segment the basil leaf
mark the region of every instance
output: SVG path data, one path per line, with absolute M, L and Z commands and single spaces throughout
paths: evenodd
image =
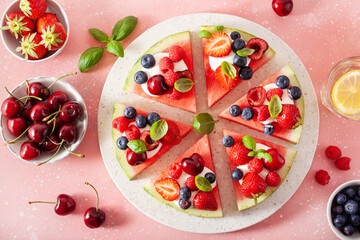
M 251 150 L 255 150 L 256 146 L 256 141 L 251 137 L 247 135 L 243 137 L 242 140 L 243 143 L 246 148 Z
M 166 134 L 168 130 L 168 125 L 166 121 L 167 120 L 161 119 L 151 125 L 150 135 L 151 139 L 156 140 L 154 141 L 159 140 L 166 135 Z
M 241 57 L 246 57 L 253 54 L 255 51 L 254 49 L 248 48 L 243 48 L 241 49 L 236 52 L 238 56 L 239 55 Z
M 260 150 L 257 150 L 256 154 L 267 152 L 263 149 L 258 149 Z
M 201 30 L 198 35 L 199 35 L 200 38 L 210 38 L 212 34 L 212 33 L 209 32 L 205 30 Z
M 280 114 L 282 110 L 282 106 L 280 98 L 278 95 L 274 95 L 271 99 L 269 103 L 268 107 L 271 117 L 271 118 L 275 118 Z
M 209 181 L 205 178 L 201 176 L 197 175 L 195 178 L 195 184 L 198 188 L 200 191 L 209 192 L 212 190 L 212 187 Z
M 124 57 L 124 50 L 122 44 L 120 42 L 113 40 L 111 40 L 107 45 L 107 51 L 114 54 L 115 55 L 120 57 Z
M 213 32 L 213 33 L 217 31 L 223 31 L 224 30 L 224 26 L 221 25 L 219 26 L 214 27 Z
M 177 91 L 184 93 L 190 91 L 192 88 L 194 84 L 194 82 L 190 79 L 186 78 L 183 78 L 179 79 L 175 82 L 174 87 Z
M 87 49 L 81 56 L 78 63 L 78 67 L 81 72 L 84 72 L 88 70 L 97 64 L 103 56 L 104 48 L 98 47 L 94 47 Z
M 95 28 L 92 28 L 88 30 L 90 34 L 91 34 L 94 39 L 100 42 L 107 43 L 109 38 L 104 32 L 100 30 Z
M 234 66 L 228 62 L 227 61 L 223 61 L 221 64 L 221 68 L 223 73 L 227 76 L 232 79 L 236 77 L 236 70 Z
M 256 153 L 255 151 L 252 151 L 248 153 L 248 156 L 251 157 L 255 157 Z
M 128 16 L 118 21 L 115 25 L 113 29 L 112 34 L 114 40 L 119 41 L 125 39 L 128 35 L 132 34 L 131 33 L 135 28 L 137 24 L 138 20 L 136 17 L 132 16 Z
M 197 131 L 202 134 L 210 134 L 214 128 L 215 126 L 216 121 L 214 121 L 214 120 L 210 114 L 206 113 L 199 113 L 199 114 L 195 116 L 193 123 L 193 128 Z
M 132 140 L 127 143 L 127 146 L 133 151 L 138 154 L 142 153 L 148 150 L 147 149 L 147 148 L 144 142 L 138 139 L 134 139 L 136 140 Z
M 272 157 L 269 153 L 263 152 L 259 153 L 258 156 L 259 158 L 263 158 L 266 159 L 270 164 L 272 161 Z

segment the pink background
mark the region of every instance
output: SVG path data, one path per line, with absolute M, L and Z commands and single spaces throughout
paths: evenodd
M 358 178 L 360 174 L 360 163 L 357 158 L 360 139 L 359 122 L 352 122 L 339 118 L 320 105 L 320 132 L 318 146 L 312 166 L 302 185 L 290 200 L 281 209 L 268 219 L 244 230 L 225 234 L 202 235 L 178 231 L 158 223 L 143 214 L 130 204 L 116 187 L 107 173 L 100 154 L 97 136 L 97 109 L 103 85 L 109 71 L 116 60 L 116 56 L 106 53 L 100 63 L 89 72 L 68 78 L 67 81 L 75 86 L 85 99 L 89 114 L 89 126 L 85 138 L 77 151 L 87 155 L 84 159 L 69 157 L 61 162 L 40 167 L 25 163 L 14 157 L 6 147 L 0 147 L 2 166 L 0 170 L 0 239 L 7 239 L 104 239 L 185 239 L 219 239 L 261 239 L 265 238 L 282 239 L 336 239 L 326 221 L 326 203 L 332 191 L 343 182 Z M 245 18 L 260 24 L 273 32 L 282 39 L 293 49 L 303 62 L 311 77 L 320 103 L 319 93 L 322 83 L 333 66 L 340 60 L 346 57 L 360 55 L 360 20 L 359 16 L 360 0 L 345 1 L 329 0 L 307 1 L 294 0 L 295 4 L 293 12 L 288 17 L 280 18 L 272 10 L 270 0 L 245 0 L 239 1 L 193 0 L 171 1 L 164 0 L 148 1 L 135 0 L 129 1 L 111 1 L 81 0 L 73 1 L 57 0 L 67 12 L 71 27 L 70 39 L 65 49 L 57 56 L 51 60 L 40 63 L 29 63 L 20 61 L 8 53 L 2 43 L 0 49 L 1 88 L 6 87 L 11 89 L 27 78 L 38 76 L 51 76 L 58 77 L 70 72 L 77 71 L 77 62 L 82 52 L 89 47 L 100 45 L 87 33 L 88 28 L 97 27 L 110 34 L 112 27 L 118 19 L 132 14 L 140 19 L 134 32 L 122 43 L 126 46 L 147 29 L 160 22 L 172 17 L 191 13 L 208 12 L 232 14 Z M 92 189 L 84 184 L 85 180 L 91 182 L 100 192 L 100 207 L 107 213 L 107 219 L 103 227 L 91 230 L 85 226 L 82 217 L 87 208 L 96 204 L 96 198 Z M 65 217 L 55 215 L 52 205 L 27 205 L 29 200 L 41 200 L 54 201 L 59 193 L 66 193 L 73 196 L 78 204 L 75 213 Z M 333 162 L 325 158 L 324 149 L 330 144 L 341 146 L 344 155 L 352 158 L 351 170 L 345 172 L 336 169 Z M 329 171 L 331 178 L 330 184 L 324 187 L 315 182 L 314 174 L 319 168 Z M 0 5 L 1 14 L 11 1 L 1 0 Z M 6 96 L 5 90 L 1 90 L 1 102 Z

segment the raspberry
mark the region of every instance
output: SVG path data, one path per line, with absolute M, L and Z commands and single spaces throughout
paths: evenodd
M 169 91 L 166 94 L 166 96 L 170 99 L 175 100 L 179 100 L 183 97 L 183 93 L 176 90 L 174 87 L 170 87 Z
M 315 177 L 316 181 L 320 184 L 323 185 L 327 185 L 329 183 L 330 177 L 327 171 L 321 170 L 320 170 L 316 172 Z
M 130 141 L 135 139 L 139 139 L 140 137 L 140 131 L 135 125 L 131 125 L 125 132 L 126 138 Z
M 167 171 L 169 176 L 173 178 L 173 179 L 177 179 L 181 176 L 182 172 L 182 168 L 180 164 L 178 163 L 173 163 L 168 167 Z
M 166 84 L 170 86 L 174 86 L 175 82 L 179 79 L 179 77 L 178 73 L 177 73 L 170 69 L 170 70 L 167 71 L 164 75 Z
M 258 116 L 257 114 L 257 120 L 259 121 L 263 121 L 267 120 L 270 116 L 270 114 L 269 110 L 268 105 L 263 105 L 255 108 L 257 112 Z
M 346 170 L 350 170 L 350 163 L 351 159 L 347 157 L 342 157 L 338 159 L 335 162 L 335 164 L 338 169 L 346 171 Z
M 169 57 L 172 61 L 177 62 L 181 61 L 185 56 L 185 52 L 183 48 L 177 45 L 173 46 L 172 46 L 169 51 Z
M 282 100 L 283 90 L 279 88 L 275 88 L 270 90 L 266 93 L 266 97 L 269 102 L 274 95 L 278 95 L 280 98 L 280 100 Z
M 255 158 L 249 162 L 248 166 L 248 170 L 253 173 L 256 174 L 260 173 L 263 169 L 263 163 L 260 159 L 256 158 Z
M 193 176 L 191 176 L 187 178 L 186 182 L 186 186 L 192 191 L 197 191 L 198 189 L 198 188 L 195 183 L 195 177 Z
M 120 132 L 122 133 L 127 129 L 129 124 L 129 120 L 127 119 L 123 116 L 115 118 L 112 122 L 112 127 L 116 129 Z
M 278 173 L 277 173 L 273 171 L 269 171 L 267 175 L 265 180 L 268 186 L 273 187 L 278 187 L 281 183 L 281 179 Z
M 169 57 L 163 57 L 159 62 L 159 66 L 160 72 L 161 70 L 164 74 L 165 73 L 169 70 L 173 70 L 174 69 L 174 65 L 172 61 Z
M 334 146 L 328 146 L 325 151 L 326 156 L 330 159 L 335 160 L 339 159 L 340 158 L 342 153 L 341 154 L 341 150 L 338 147 Z

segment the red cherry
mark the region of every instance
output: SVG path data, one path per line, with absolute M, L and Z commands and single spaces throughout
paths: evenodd
M 80 115 L 82 111 L 81 105 L 76 102 L 70 101 L 72 102 L 66 102 L 61 108 L 60 116 L 63 121 L 66 122 L 72 122 L 77 119 Z
M 156 141 L 151 138 L 150 135 L 150 131 L 148 130 L 146 130 L 142 132 L 140 136 L 140 140 L 142 140 L 145 144 L 147 148 L 148 152 L 149 151 L 156 149 L 159 145 L 159 141 L 156 140 Z
M 60 115 L 57 115 L 55 119 L 54 118 L 55 124 L 55 129 L 58 129 L 62 124 L 63 126 L 64 122 L 61 118 Z M 51 123 L 48 123 L 51 128 L 53 127 L 53 122 L 49 122 Z
M 59 128 L 58 133 L 59 138 L 68 144 L 72 144 L 73 143 L 77 140 L 78 136 L 78 130 L 75 124 L 71 123 L 67 123 L 65 124 L 64 124 Z
M 35 96 L 41 98 L 42 100 L 46 100 L 49 97 L 50 93 L 49 89 L 42 84 L 43 83 L 38 82 L 34 82 L 30 84 L 26 91 L 28 95 L 33 96 Z
M 16 137 L 20 136 L 26 129 L 27 127 L 27 123 L 25 119 L 26 118 L 20 117 L 12 117 L 7 120 L 7 127 L 11 134 Z
M 38 103 L 34 106 L 32 108 L 30 112 L 30 119 L 35 122 L 40 122 L 46 117 L 51 114 L 51 112 L 48 106 L 44 103 L 40 102 L 41 103 Z
M 166 83 L 164 77 L 161 75 L 153 75 L 147 82 L 147 88 L 151 94 L 156 95 L 162 95 L 168 92 L 169 91 L 169 87 Z
M 64 104 L 64 103 L 68 102 L 68 98 L 66 94 L 65 93 L 60 91 L 57 91 L 50 95 L 50 96 L 47 101 L 47 104 L 50 109 L 55 111 L 58 110 L 59 110 L 59 106 Z
M 49 132 L 49 127 L 46 123 L 40 122 L 36 122 L 32 124 L 31 124 L 28 130 L 28 138 L 36 143 L 42 143 L 45 139 Z
M 85 184 L 91 186 L 94 190 L 96 194 L 97 198 L 97 204 L 95 209 L 95 207 L 91 207 L 87 209 L 84 215 L 84 221 L 87 227 L 88 226 L 90 228 L 97 228 L 101 226 L 105 221 L 106 217 L 105 212 L 99 209 L 99 196 L 97 191 L 90 183 L 86 182 L 85 183 Z
M 127 161 L 129 165 L 134 166 L 144 163 L 147 159 L 147 155 L 146 152 L 140 153 L 141 154 L 136 153 L 129 148 L 128 147 L 126 154 Z
M 20 151 L 20 155 L 22 159 L 27 160 L 33 160 L 39 157 L 40 155 L 40 150 L 38 146 L 38 145 L 33 142 L 24 142 L 21 146 Z
M 273 0 L 272 3 L 272 7 L 276 14 L 280 16 L 286 16 L 290 14 L 293 8 L 293 1 L 291 0 Z
M 57 201 L 55 202 L 35 201 L 29 202 L 29 204 L 40 203 L 56 204 L 55 205 L 54 210 L 56 214 L 63 216 L 67 215 L 74 211 L 76 207 L 76 203 L 74 199 L 70 196 L 66 194 L 60 194 L 59 196 L 58 194 Z
M 266 153 L 270 154 L 272 158 L 272 161 L 270 162 L 267 160 L 263 158 L 261 160 L 263 161 L 264 165 L 268 170 L 273 171 L 281 169 L 284 165 L 285 163 L 285 159 L 280 155 L 276 149 L 271 149 L 273 148 L 266 150 Z
M 31 110 L 37 103 L 37 101 L 36 100 L 32 98 L 28 98 L 25 102 L 25 103 L 21 112 L 21 116 L 22 116 L 27 119 L 30 120 L 31 120 L 30 115 Z
M 2 102 L 1 111 L 3 116 L 9 118 L 14 116 L 18 114 L 21 108 L 21 106 L 19 102 L 14 98 L 12 97 L 8 97 L 10 98 L 5 99 L 3 103 Z
M 41 146 L 41 150 L 46 153 L 52 153 L 56 151 L 60 146 L 61 141 L 57 135 L 53 134 L 48 138 L 47 137 Z
M 255 87 L 251 89 L 250 89 L 247 94 L 247 98 L 248 102 L 251 106 L 261 106 L 264 102 L 266 98 L 266 90 L 262 87 Z
M 183 158 L 181 162 L 182 168 L 184 171 L 185 172 L 190 175 L 195 176 L 199 174 L 203 171 L 205 163 L 200 154 L 194 153 L 188 158 Z

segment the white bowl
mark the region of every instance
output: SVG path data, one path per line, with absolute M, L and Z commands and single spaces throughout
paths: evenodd
M 53 51 L 48 51 L 44 57 L 38 60 L 27 60 L 27 62 L 39 62 L 44 61 L 53 57 L 59 54 L 63 50 L 67 43 L 69 38 L 70 28 L 68 19 L 66 14 L 64 10 L 56 1 L 52 0 L 46 0 L 47 4 L 47 8 L 46 12 L 52 13 L 56 15 L 59 21 L 65 28 L 67 34 L 67 38 L 64 44 L 60 49 Z M 14 56 L 19 59 L 24 60 L 24 56 L 20 52 L 16 52 L 15 49 L 20 46 L 20 38 L 16 39 L 11 33 L 6 30 L 1 30 L 0 33 L 3 42 L 7 50 Z M 15 0 L 17 1 L 12 2 L 5 11 L 1 19 L 1 26 L 6 26 L 6 15 L 12 12 L 17 11 L 21 11 L 19 7 L 20 0 Z
M 334 190 L 329 199 L 327 205 L 327 217 L 329 225 L 332 230 L 336 235 L 338 237 L 341 239 L 346 240 L 360 239 L 360 234 L 358 230 L 355 234 L 354 234 L 351 236 L 347 236 L 343 234 L 340 230 L 333 225 L 333 223 L 331 211 L 333 201 L 336 195 L 337 194 L 347 187 L 352 186 L 360 185 L 360 180 L 352 180 L 344 183 Z
M 75 101 L 81 105 L 83 111 L 80 117 L 74 122 L 77 126 L 79 135 L 75 143 L 74 143 L 66 147 L 71 151 L 74 151 L 78 147 L 82 140 L 85 134 L 87 128 L 88 122 L 88 116 L 85 103 L 83 99 L 77 90 L 72 86 L 68 83 L 62 80 L 58 80 L 50 89 L 50 92 L 61 91 L 65 93 L 68 97 L 70 101 Z M 37 164 L 45 161 L 50 158 L 54 154 L 41 153 L 40 157 L 34 160 L 27 161 L 21 158 L 19 154 L 21 145 L 21 142 L 20 143 L 7 145 L 9 149 L 15 156 L 24 161 L 30 163 Z M 1 129 L 2 137 L 5 143 L 10 140 L 16 138 L 11 134 L 7 128 L 7 118 L 0 114 L 1 125 Z M 51 77 L 47 77 L 37 77 L 28 79 L 29 83 L 36 82 L 40 82 L 48 87 L 52 83 L 58 78 Z M 10 92 L 16 97 L 22 97 L 26 95 L 26 86 L 25 81 L 16 87 Z M 61 160 L 67 157 L 70 153 L 63 148 L 62 148 L 56 156 L 51 160 L 47 163 L 53 163 Z M 26 135 L 20 139 L 24 140 L 27 139 Z

